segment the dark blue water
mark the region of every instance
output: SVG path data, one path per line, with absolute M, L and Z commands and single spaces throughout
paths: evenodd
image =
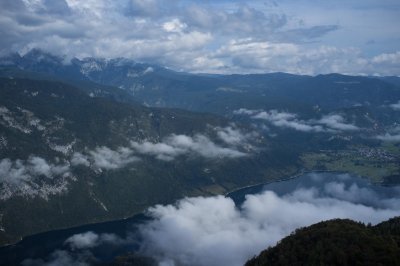
M 140 245 L 140 239 L 137 233 L 138 227 L 151 219 L 142 214 L 127 219 L 95 224 L 81 226 L 69 229 L 52 231 L 27 237 L 15 245 L 0 248 L 0 265 L 20 265 L 25 259 L 34 259 L 47 258 L 57 250 L 66 250 L 70 253 L 75 252 L 65 242 L 69 237 L 90 231 L 99 235 L 105 233 L 111 233 L 122 239 L 128 239 L 130 240 L 116 245 L 104 244 L 91 248 L 89 253 L 100 262 L 110 262 L 117 256 L 128 252 L 137 250 Z M 279 196 L 292 192 L 300 188 L 306 189 L 310 188 L 319 189 L 321 194 L 325 193 L 322 188 L 328 183 L 339 182 L 346 187 L 355 186 L 362 188 L 367 188 L 375 193 L 375 197 L 390 198 L 399 198 L 399 188 L 374 185 L 359 177 L 336 173 L 309 173 L 288 180 L 250 187 L 235 191 L 226 196 L 233 199 L 237 206 L 240 206 L 247 194 L 256 194 L 266 190 L 274 191 Z M 379 200 L 373 199 L 366 197 L 361 197 L 352 200 L 371 206 L 379 207 Z

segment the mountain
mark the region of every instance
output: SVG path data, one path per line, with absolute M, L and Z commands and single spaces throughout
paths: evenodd
M 226 115 L 231 115 L 233 111 L 241 108 L 256 109 L 288 108 L 294 110 L 316 105 L 329 111 L 337 109 L 363 105 L 368 106 L 377 106 L 396 103 L 400 96 L 400 90 L 394 77 L 381 78 L 352 76 L 334 74 L 313 76 L 303 76 L 280 73 L 244 75 L 216 75 L 194 74 L 173 71 L 159 66 L 141 63 L 122 58 L 112 59 L 87 58 L 81 59 L 74 58 L 69 63 L 63 58 L 48 54 L 39 50 L 33 50 L 22 56 L 15 54 L 0 59 L 0 67 L 12 67 L 28 71 L 50 75 L 66 80 L 81 81 L 89 81 L 108 86 L 113 86 L 121 90 L 113 89 L 117 93 L 124 92 L 134 97 L 139 102 L 148 106 L 181 108 L 193 111 L 209 112 Z
M 223 194 L 243 186 L 281 179 L 306 171 L 324 170 L 350 172 L 387 185 L 400 184 L 400 153 L 397 103 L 400 99 L 400 88 L 381 80 L 365 77 L 353 77 L 334 74 L 311 77 L 280 73 L 260 75 L 213 75 L 180 73 L 157 66 L 139 63 L 122 58 L 106 60 L 92 58 L 67 60 L 37 50 L 33 50 L 23 56 L 16 54 L 0 58 L 0 147 L 0 245 L 11 243 L 29 234 L 84 224 L 128 217 L 156 204 L 169 203 L 186 196 Z
M 278 178 L 282 175 L 294 173 L 292 169 L 262 147 L 268 147 L 267 140 L 244 124 L 233 124 L 223 118 L 208 114 L 197 114 L 182 110 L 150 108 L 130 103 L 122 103 L 107 98 L 90 96 L 80 89 L 61 82 L 13 78 L 0 78 L 0 244 L 9 243 L 29 234 L 77 225 L 127 217 L 144 210 L 148 207 L 160 203 L 168 203 L 185 196 L 222 194 L 242 186 Z
M 374 226 L 369 226 L 349 220 L 334 220 L 322 222 L 304 228 L 298 229 L 291 235 L 281 240 L 275 247 L 271 247 L 266 250 L 261 252 L 258 256 L 248 261 L 245 265 L 250 266 L 275 265 L 400 265 L 400 218 L 397 217 Z

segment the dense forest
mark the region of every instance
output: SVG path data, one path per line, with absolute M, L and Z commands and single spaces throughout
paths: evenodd
M 334 219 L 334 220 L 321 222 L 308 227 L 298 229 L 289 236 L 281 240 L 278 244 L 263 251 L 257 256 L 247 262 L 245 266 L 278 265 L 400 265 L 400 216 L 381 223 L 375 226 L 367 225 L 349 220 Z

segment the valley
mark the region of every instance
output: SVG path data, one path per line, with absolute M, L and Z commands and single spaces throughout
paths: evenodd
M 373 183 L 396 187 L 400 182 L 399 112 L 396 106 L 400 100 L 400 88 L 381 79 L 340 75 L 300 76 L 284 74 L 208 76 L 182 73 L 121 59 L 108 61 L 97 59 L 76 60 L 70 65 L 62 65 L 56 58 L 37 50 L 18 59 L 15 64 L 0 68 L 0 212 L 0 245 L 13 244 L 25 236 L 43 232 L 130 217 L 158 204 L 169 204 L 186 197 L 223 195 L 241 188 L 279 180 L 306 172 L 319 171 L 344 172 L 364 177 Z

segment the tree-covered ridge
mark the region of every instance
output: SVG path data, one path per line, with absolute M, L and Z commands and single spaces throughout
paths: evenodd
M 346 219 L 345 220 L 339 219 L 321 222 L 308 227 L 298 229 L 289 236 L 280 241 L 275 247 L 271 247 L 263 251 L 257 256 L 247 262 L 245 266 L 278 265 L 400 265 L 400 216 L 381 223 L 375 226 L 372 226 Z
M 223 193 L 248 184 L 249 180 L 243 178 L 252 168 L 252 183 L 258 183 L 270 178 L 264 169 L 267 153 L 261 154 L 252 150 L 259 143 L 249 144 L 255 141 L 265 141 L 260 137 L 255 136 L 250 129 L 231 124 L 224 118 L 208 114 L 198 114 L 182 110 L 172 109 L 149 108 L 132 103 L 121 103 L 109 98 L 89 95 L 79 88 L 60 82 L 14 78 L 0 78 L 0 245 L 14 242 L 26 235 L 55 229 L 131 216 L 157 203 L 170 202 L 187 195 Z M 238 158 L 242 159 L 240 164 L 236 163 Z

